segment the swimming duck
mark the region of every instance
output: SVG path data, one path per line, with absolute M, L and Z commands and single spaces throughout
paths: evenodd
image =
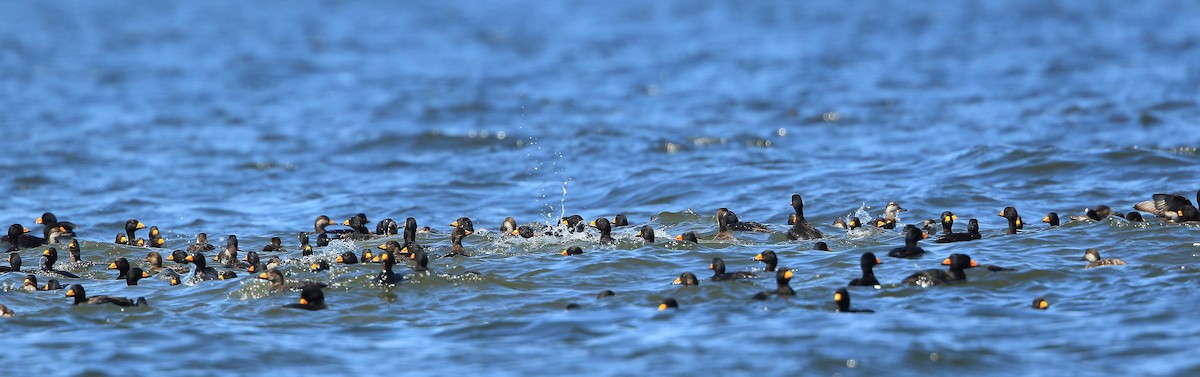
M 141 222 L 135 219 L 129 219 L 125 224 L 124 228 L 126 237 L 126 245 L 134 245 L 128 242 L 133 240 L 137 240 L 136 231 L 144 228 L 147 227 Z
M 35 219 L 35 223 L 43 225 L 43 238 L 50 243 L 55 243 L 54 240 L 58 238 L 69 237 L 74 237 L 75 235 L 73 231 L 76 226 L 72 223 L 63 221 L 59 221 L 55 214 L 49 212 L 45 212 L 39 217 Z M 56 231 L 61 232 L 57 237 L 53 237 L 50 235 Z
M 947 243 L 969 241 L 976 239 L 970 232 L 954 233 L 952 229 L 954 222 L 958 217 L 949 211 L 944 211 L 941 216 L 941 223 L 943 230 L 943 234 L 934 242 L 941 243 Z
M 310 272 L 316 272 L 325 271 L 330 269 L 330 265 L 324 260 L 320 260 L 315 262 L 310 265 Z
M 218 275 L 218 280 L 231 280 L 236 278 L 237 276 L 236 272 L 230 271 L 220 271 Z
M 370 223 L 366 215 L 362 213 L 359 213 L 352 217 L 344 221 L 341 225 L 350 227 L 353 231 L 355 233 L 363 235 L 367 235 L 371 234 L 369 230 L 366 225 Z
M 603 299 L 603 298 L 616 296 L 616 294 L 614 291 L 605 289 L 598 293 L 597 298 L 598 299 Z
M 61 289 L 64 287 L 55 279 L 49 279 L 46 285 L 39 287 L 35 275 L 30 274 L 26 276 L 21 289 L 29 291 L 49 291 Z
M 837 312 L 860 313 L 872 313 L 875 311 L 868 309 L 853 309 L 850 307 L 851 299 L 848 290 L 844 288 L 838 288 L 835 293 L 834 300 L 837 307 Z
M 761 300 L 769 299 L 770 295 L 789 296 L 795 296 L 796 294 L 794 290 L 790 287 L 789 283 L 793 275 L 792 271 L 786 268 L 780 268 L 776 273 L 776 282 L 777 286 L 775 290 L 761 292 L 753 296 L 754 299 Z
M 187 251 L 191 252 L 210 251 L 214 249 L 213 245 L 209 244 L 206 233 L 202 232 L 196 235 L 196 241 L 192 244 L 187 246 Z
M 267 280 L 271 283 L 271 288 L 274 290 L 282 290 L 286 289 L 295 290 L 301 290 L 310 287 L 325 288 L 327 285 L 323 283 L 311 281 L 302 281 L 290 282 L 286 281 L 284 276 L 277 268 L 270 268 L 258 275 L 257 278 Z
M 125 233 L 118 233 L 115 237 L 114 242 L 115 244 L 126 245 L 130 244 L 128 237 Z
M 583 250 L 581 247 L 577 246 L 571 246 L 566 249 L 562 250 L 561 254 L 565 256 L 572 255 L 578 255 L 583 254 Z
M 1016 234 L 1019 227 L 1022 223 L 1019 218 L 1017 211 L 1014 207 L 1009 206 L 1003 209 L 999 214 L 1000 217 L 1004 217 L 1008 222 L 1008 226 L 1006 234 Z
M 312 245 L 308 244 L 304 244 L 301 248 L 301 252 L 302 256 L 308 256 L 313 255 L 314 251 L 313 253 Z
M 352 252 L 348 251 L 342 253 L 335 258 L 335 263 L 346 264 L 358 264 L 358 257 Z
M 331 241 L 330 237 L 325 233 L 320 233 L 317 238 L 316 245 L 318 247 L 324 247 L 329 245 Z
M 581 215 L 576 214 L 561 218 L 561 224 L 566 226 L 569 232 L 573 233 L 582 232 L 584 231 L 584 219 Z
M 903 230 L 905 237 L 905 246 L 893 249 L 888 254 L 889 257 L 902 258 L 917 258 L 924 254 L 924 251 L 921 247 L 917 246 L 917 242 L 922 239 L 928 237 L 913 224 L 907 224 Z
M 622 213 L 614 216 L 612 223 L 612 227 L 621 227 L 630 225 L 627 216 Z
M 875 220 L 875 225 L 877 228 L 888 229 L 894 229 L 898 223 L 898 213 L 901 212 L 908 211 L 895 202 L 889 202 L 885 208 L 885 213 L 884 217 Z
M 76 235 L 73 230 L 73 225 L 68 227 L 67 223 L 60 223 L 56 226 L 48 228 L 47 227 L 48 233 L 45 239 L 48 244 L 60 243 L 68 239 L 73 240 Z
M 126 258 L 122 257 L 117 259 L 108 266 L 108 269 L 112 270 L 113 269 L 117 270 L 119 273 L 114 280 L 123 280 L 127 279 L 127 276 L 131 266 L 130 265 Z
M 44 244 L 44 239 L 42 238 L 30 235 L 28 229 L 19 224 L 11 224 L 6 235 L 2 240 L 11 244 L 7 250 L 7 251 L 12 252 L 22 248 L 36 247 Z
M 23 263 L 21 258 L 19 254 L 15 252 L 11 252 L 8 259 L 10 266 L 6 267 L 0 265 L 0 272 L 20 272 Z
M 848 229 L 847 223 L 845 219 L 839 217 L 834 220 L 831 225 L 836 228 L 843 229 Z M 789 214 L 787 225 L 792 225 L 796 222 L 797 216 L 794 214 Z
M 414 262 L 413 270 L 417 272 L 426 272 L 431 270 L 428 267 L 428 257 L 426 252 L 422 250 L 416 250 L 418 251 L 411 252 L 409 256 Z
M 360 263 L 362 264 L 375 263 L 379 263 L 379 261 L 375 259 L 375 254 L 369 249 L 363 249 L 359 258 Z
M 641 238 L 647 243 L 654 243 L 655 239 L 655 230 L 649 225 L 643 225 L 640 229 L 636 237 Z
M 1139 212 L 1131 211 L 1124 217 L 1130 222 L 1147 222 Z
M 863 275 L 859 278 L 855 278 L 848 283 L 849 286 L 878 286 L 880 283 L 875 276 L 873 270 L 874 265 L 883 264 L 872 252 L 864 252 L 860 258 L 860 267 Z
M 241 261 L 238 257 L 238 250 L 235 243 L 226 244 L 225 250 L 213 257 L 213 261 L 219 262 L 221 266 L 225 268 L 233 268 L 244 269 L 250 266 L 249 264 Z
M 967 279 L 964 269 L 977 266 L 979 265 L 967 255 L 963 254 L 951 254 L 949 258 L 949 270 L 930 269 L 924 270 L 914 274 L 902 280 L 902 284 L 914 284 L 925 286 L 965 282 Z
M 717 234 L 714 238 L 714 240 L 735 240 L 735 238 L 729 230 L 726 215 L 728 214 L 728 210 L 725 208 L 719 208 L 717 212 L 716 217 L 718 224 L 719 229 Z
M 403 275 L 394 272 L 395 257 L 394 256 L 393 251 L 386 251 L 381 253 L 376 257 L 382 265 L 382 271 L 376 276 L 375 281 L 382 285 L 394 285 L 400 283 L 403 279 Z
M 727 273 L 725 264 L 721 258 L 716 257 L 712 259 L 709 268 L 714 271 L 714 273 L 710 280 L 717 281 L 723 281 L 740 279 L 753 278 L 757 277 L 753 273 L 747 272 L 731 272 Z
M 319 215 L 314 221 L 314 234 L 330 234 L 339 235 L 351 232 L 353 230 L 343 229 L 328 230 L 327 227 L 333 225 L 338 225 L 326 215 Z
M 664 298 L 660 303 L 658 307 L 658 311 L 664 311 L 668 309 L 679 309 L 679 304 L 675 299 L 671 298 Z
M 57 251 L 53 246 L 44 250 L 42 256 L 40 267 L 40 271 L 48 273 L 52 273 L 67 278 L 79 278 L 79 276 L 70 272 L 62 270 L 54 269 L 54 265 L 58 259 L 58 255 Z
M 280 237 L 272 237 L 269 244 L 263 247 L 262 250 L 264 252 L 286 252 L 285 248 L 282 244 Z
M 1079 216 L 1073 215 L 1069 216 L 1070 221 L 1087 221 L 1085 220 L 1099 221 L 1113 214 L 1111 208 L 1105 205 L 1098 205 L 1095 209 L 1086 207 L 1084 215 Z
M 201 281 L 208 280 L 219 280 L 219 274 L 215 268 L 207 266 L 207 262 L 203 254 L 198 251 L 186 256 L 186 261 L 192 263 L 195 267 L 193 273 L 195 278 Z
M 81 249 L 78 240 L 72 239 L 68 244 L 69 260 L 70 266 L 80 268 L 86 268 L 95 265 L 95 263 L 81 259 Z
M 2 304 L 0 304 L 0 317 L 13 317 L 14 315 L 14 311 L 6 306 Z
M 978 220 L 974 218 L 970 218 L 968 222 L 967 231 L 973 239 L 977 240 L 983 238 L 979 230 L 979 224 Z
M 178 273 L 187 273 L 188 271 L 187 266 L 177 265 L 173 265 L 169 267 L 162 266 L 163 260 L 161 254 L 157 251 L 150 251 L 144 260 L 149 264 L 149 272 L 154 273 L 159 273 L 165 270 L 172 270 Z M 183 258 L 187 258 L 185 254 Z M 184 260 L 185 264 L 186 260 Z
M 149 274 L 138 267 L 134 267 L 129 270 L 125 280 L 126 280 L 127 286 L 136 286 L 139 279 L 151 277 Z
M 1084 259 L 1081 259 L 1089 262 L 1084 268 L 1091 268 L 1105 266 L 1127 265 L 1125 261 L 1118 259 L 1102 259 L 1097 249 L 1090 248 L 1085 251 Z
M 146 301 L 143 297 L 139 297 L 135 300 L 127 298 L 101 295 L 97 296 L 88 297 L 83 287 L 79 284 L 75 284 L 70 287 L 65 296 L 74 298 L 73 305 L 87 304 L 91 305 L 106 304 L 111 304 L 125 307 L 146 305 Z
M 725 209 L 725 219 L 727 227 L 731 230 L 744 231 L 750 231 L 768 233 L 774 232 L 768 227 L 762 223 L 754 222 L 742 222 L 732 210 Z
M 472 220 L 468 217 L 461 217 L 449 224 L 451 227 L 464 229 L 468 234 L 476 232 L 475 231 Z
M 161 234 L 157 226 L 151 226 L 147 237 L 147 243 L 148 247 L 155 248 L 160 248 L 164 247 L 165 243 L 165 238 Z
M 187 258 L 189 254 L 188 254 L 181 250 L 175 250 L 170 254 L 170 258 L 173 262 L 185 267 L 185 271 L 179 272 L 182 273 L 186 272 L 186 266 L 191 262 L 188 262 Z
M 1053 227 L 1056 226 L 1060 226 L 1060 222 L 1059 215 L 1055 212 L 1051 212 L 1046 215 L 1041 222 L 1046 223 Z
M 399 226 L 397 222 L 390 218 L 387 218 L 377 223 L 376 232 L 377 235 L 386 237 L 390 236 L 394 236 L 399 234 Z
M 323 290 L 319 287 L 313 286 L 307 286 L 301 292 L 301 296 L 298 304 L 292 304 L 284 305 L 285 308 L 292 308 L 308 310 L 320 310 L 328 308 L 327 307 L 324 300 Z
M 698 279 L 695 275 L 690 272 L 684 272 L 676 279 L 672 283 L 673 285 L 696 286 L 700 284 Z
M 600 242 L 603 244 L 610 244 L 614 242 L 614 240 L 611 236 L 611 225 L 608 219 L 601 217 L 589 223 L 590 226 L 595 227 L 600 231 Z
M 833 251 L 829 248 L 828 244 L 822 241 L 817 241 L 819 242 L 814 243 L 813 250 L 831 252 Z
M 1007 271 L 1017 271 L 1017 269 L 988 264 L 976 264 L 978 263 L 966 267 L 969 268 L 981 268 L 986 269 L 990 271 L 996 272 Z M 944 259 L 941 265 L 949 266 L 953 262 L 949 259 Z
M 451 240 L 452 244 L 450 253 L 444 257 L 453 257 L 458 256 L 467 257 L 471 256 L 466 251 L 462 244 L 463 239 L 471 232 L 462 227 L 455 227 L 451 233 Z
M 938 222 L 932 219 L 927 219 L 922 222 L 921 230 L 929 235 L 934 235 L 938 233 Z
M 775 271 L 778 261 L 777 256 L 775 252 L 771 250 L 767 250 L 754 256 L 754 260 L 762 262 L 766 265 L 763 271 L 770 272 Z
M 532 227 L 525 225 L 520 225 L 513 231 L 510 234 L 514 236 L 518 235 L 523 238 L 531 238 L 536 235 Z
M 416 234 L 418 229 L 418 225 L 416 220 L 412 217 L 408 217 L 405 221 L 403 232 L 403 240 L 405 245 L 415 243 Z
M 788 232 L 788 239 L 790 240 L 823 238 L 823 234 L 813 226 L 807 222 L 804 215 L 803 200 L 801 196 L 794 193 L 791 197 L 791 204 L 794 210 L 794 214 L 795 218 Z
M 847 226 L 849 231 L 853 231 L 862 227 L 862 225 L 861 220 L 857 217 L 851 217 L 847 223 Z
M 675 237 L 675 241 L 684 241 L 694 243 L 698 243 L 698 235 L 694 232 L 687 232 Z
M 500 233 L 504 235 L 517 235 L 518 227 L 516 221 L 513 217 L 506 217 L 503 221 L 500 227 Z
M 174 270 L 170 269 L 164 269 L 160 275 L 164 279 L 168 281 L 171 286 L 175 286 L 181 284 L 182 280 L 179 273 Z
M 1042 310 L 1048 309 L 1049 308 L 1049 304 L 1047 300 L 1041 297 L 1039 297 L 1034 299 L 1032 304 L 1032 308 Z

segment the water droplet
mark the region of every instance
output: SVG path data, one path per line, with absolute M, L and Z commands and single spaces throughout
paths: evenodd
M 936 353 L 931 353 L 929 357 L 931 361 L 938 362 L 936 361 L 940 361 L 941 358 L 940 354 L 935 352 Z
M 853 359 L 850 359 L 846 361 L 846 366 L 849 368 L 855 368 L 858 366 L 858 362 L 857 361 Z
M 788 132 L 786 128 L 781 128 L 783 127 L 779 128 L 778 128 L 776 132 L 778 136 L 782 137 L 787 135 Z

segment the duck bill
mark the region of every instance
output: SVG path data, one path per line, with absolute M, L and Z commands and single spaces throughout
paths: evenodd
M 754 255 L 756 256 L 752 259 L 757 261 L 761 261 L 763 260 L 763 256 L 761 253 L 756 255 Z

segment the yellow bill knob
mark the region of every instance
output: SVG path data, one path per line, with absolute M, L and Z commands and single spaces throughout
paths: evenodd
M 258 276 L 259 279 L 268 279 L 268 274 L 265 272 L 264 272 L 259 275 Z
M 185 260 L 189 262 L 193 262 L 194 261 L 194 257 L 191 255 L 187 255 L 189 256 L 186 256 Z
M 951 216 L 953 220 L 957 220 L 958 218 L 958 216 L 957 215 L 953 215 Z
M 842 300 L 842 296 L 841 293 L 835 293 L 834 300 L 836 301 L 840 301 Z
M 309 304 L 308 300 L 302 297 L 299 302 L 302 305 L 307 305 Z
M 44 256 L 49 256 L 50 254 L 50 253 L 49 249 L 47 249 L 41 254 Z
M 951 264 L 951 260 L 948 258 L 946 258 L 942 263 L 942 265 L 949 265 Z
M 682 284 L 682 279 L 677 277 L 672 283 L 674 285 Z
M 141 277 L 144 278 L 148 278 L 150 277 L 150 273 L 149 275 L 148 272 L 143 271 Z
M 42 224 L 43 222 L 42 218 L 40 217 L 36 219 L 35 218 L 35 223 L 38 224 Z
M 784 277 L 787 279 L 791 279 L 794 275 L 792 271 L 789 270 L 784 273 Z
M 590 223 L 589 221 L 589 226 L 596 227 L 596 225 L 595 221 L 591 221 Z
M 116 263 L 114 262 L 112 262 L 108 267 L 108 269 L 116 269 L 118 268 Z M 190 259 L 189 260 L 190 262 Z
M 319 269 L 319 267 L 320 267 L 318 263 L 313 263 L 310 267 L 310 269 L 315 270 Z
M 683 239 L 683 235 L 677 235 L 675 238 L 675 240 L 680 241 L 684 240 Z
M 1047 216 L 1043 218 L 1042 222 L 1047 223 L 1049 223 L 1051 221 L 1049 216 Z
M 658 310 L 661 311 L 663 311 L 667 309 L 668 307 L 668 305 L 666 304 L 661 304 L 658 306 Z
M 141 222 L 139 221 L 136 226 L 136 229 L 141 229 L 145 228 L 145 225 Z
M 1046 309 L 1050 306 L 1049 305 L 1048 301 L 1044 300 L 1041 300 L 1038 305 L 1039 309 Z
M 338 256 L 337 258 L 336 256 L 335 262 L 339 263 L 343 263 L 343 258 L 342 256 Z
M 65 295 L 67 297 L 74 297 L 75 295 L 74 290 L 68 290 Z
M 753 259 L 757 261 L 761 261 L 763 260 L 763 256 L 760 252 L 760 254 L 757 254 Z
M 342 225 L 346 226 L 350 226 L 350 221 L 348 220 L 344 220 L 346 221 L 343 221 Z
M 564 248 L 561 252 L 561 254 L 565 256 L 568 255 L 568 251 L 565 249 Z
M 459 222 L 457 221 L 455 221 L 449 224 L 449 225 L 453 227 L 455 227 L 459 226 Z

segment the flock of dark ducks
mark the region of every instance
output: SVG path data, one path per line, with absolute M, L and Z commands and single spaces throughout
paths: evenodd
M 107 262 L 107 269 L 116 270 L 116 279 L 136 286 L 139 280 L 158 275 L 172 286 L 189 282 L 232 279 L 241 271 L 269 282 L 273 291 L 299 291 L 299 301 L 283 307 L 310 310 L 326 309 L 322 282 L 288 280 L 281 269 L 293 264 L 279 236 L 258 251 L 246 251 L 243 258 L 236 235 L 227 236 L 225 247 L 211 258 L 217 267 L 211 266 L 205 254 L 218 249 L 208 242 L 207 233 L 197 233 L 195 242 L 182 249 L 160 254 L 166 242 L 158 227 L 150 227 L 144 239 L 136 233 L 147 226 L 131 218 L 113 240 L 117 244 L 148 248 L 143 264 L 135 267 L 126 257 Z M 21 289 L 31 291 L 64 291 L 75 305 L 147 306 L 146 299 L 87 294 L 83 284 L 62 285 L 59 279 L 83 279 L 73 272 L 106 265 L 85 260 L 74 232 L 77 225 L 47 212 L 34 220 L 43 227 L 40 238 L 21 224 L 12 224 L 1 241 L 8 245 L 8 266 L 0 266 L 0 273 L 26 273 Z M 366 214 L 358 214 L 339 224 L 350 229 L 327 229 L 338 224 L 324 214 L 315 219 L 312 232 L 299 232 L 300 256 L 314 255 L 314 248 L 326 247 L 335 238 L 353 242 L 378 240 L 402 234 L 399 240 L 392 239 L 373 247 L 365 247 L 360 254 L 347 251 L 329 260 L 320 259 L 304 266 L 312 272 L 328 271 L 331 264 L 380 264 L 374 283 L 395 286 L 406 279 L 394 266 L 408 262 L 416 273 L 428 271 L 429 253 L 434 251 L 416 242 L 418 232 L 435 232 L 430 227 L 419 228 L 415 219 L 408 217 L 402 225 L 389 218 L 378 222 L 372 232 Z M 1122 215 L 1103 205 L 1087 209 L 1082 216 L 1069 216 L 1067 221 L 1098 221 L 1113 216 L 1132 222 L 1146 222 L 1138 210 L 1155 216 L 1163 223 L 1200 223 L 1200 212 L 1187 197 L 1158 193 L 1150 200 L 1134 204 L 1135 211 Z M 965 232 L 955 232 L 953 228 L 958 216 L 947 210 L 937 219 L 901 226 L 905 244 L 888 252 L 887 257 L 914 259 L 926 254 L 918 242 L 940 232 L 935 243 L 967 242 L 981 239 L 978 219 L 970 218 Z M 519 225 L 511 216 L 505 219 L 498 230 L 501 237 L 561 237 L 566 233 L 588 233 L 590 227 L 598 231 L 600 244 L 613 244 L 612 228 L 631 225 L 623 213 L 610 220 L 602 217 L 588 223 L 579 214 L 561 218 L 561 227 L 538 224 Z M 966 270 L 981 266 L 993 271 L 1010 271 L 1014 269 L 977 263 L 966 253 L 952 253 L 942 263 L 947 268 L 921 270 L 901 280 L 901 284 L 916 284 L 926 287 L 967 282 Z M 865 252 L 860 257 L 861 276 L 834 291 L 833 299 L 837 312 L 872 312 L 851 307 L 850 287 L 881 286 L 874 273 L 874 266 L 884 263 L 873 253 Z M 900 227 L 898 213 L 908 211 L 893 201 L 886 206 L 883 217 L 870 219 L 866 227 L 858 216 L 835 220 L 832 226 L 852 232 L 879 232 Z M 794 273 L 789 268 L 780 268 L 778 256 L 768 249 L 753 258 L 765 264 L 764 272 L 775 273 L 776 288 L 753 295 L 753 299 L 761 300 L 797 294 L 789 285 Z M 712 240 L 736 240 L 735 232 L 777 232 L 762 223 L 741 221 L 734 212 L 722 207 L 716 213 L 717 231 Z M 793 213 L 789 215 L 786 237 L 790 240 L 817 240 L 826 236 L 806 220 L 801 195 L 791 195 Z M 471 218 L 462 217 L 449 224 L 452 247 L 446 258 L 471 256 L 461 242 L 476 231 Z M 722 258 L 713 258 L 709 264 L 712 283 L 757 277 L 753 272 L 728 272 Z M 1007 220 L 1006 234 L 1016 234 L 1026 225 L 1014 207 L 1006 207 L 997 214 Z M 1084 251 L 1085 268 L 1125 265 L 1120 259 L 1103 259 L 1095 248 Z M 37 269 L 23 269 L 21 250 L 40 250 L 40 263 Z M 635 236 L 650 244 L 656 241 L 654 227 L 642 225 Z M 691 272 L 684 272 L 672 283 L 699 286 L 701 279 Z M 700 236 L 691 231 L 675 236 L 675 242 L 699 242 Z M 671 297 L 660 301 L 659 311 L 679 307 L 679 302 Z M 1051 212 L 1041 220 L 1053 227 L 1061 224 L 1058 214 Z M 560 253 L 565 256 L 585 253 L 580 246 L 570 246 Z M 1048 309 L 1049 302 L 1040 297 L 1033 301 L 1033 309 Z M 70 259 L 59 263 L 58 247 L 67 249 Z M 0 316 L 13 316 L 13 310 L 0 303 Z M 825 242 L 815 242 L 814 250 L 831 251 Z M 616 294 L 606 289 L 596 296 L 601 299 Z M 38 276 L 49 277 L 44 285 L 38 283 Z M 569 304 L 567 310 L 578 308 L 578 304 Z M 1200 190 L 1195 198 L 1200 205 Z

